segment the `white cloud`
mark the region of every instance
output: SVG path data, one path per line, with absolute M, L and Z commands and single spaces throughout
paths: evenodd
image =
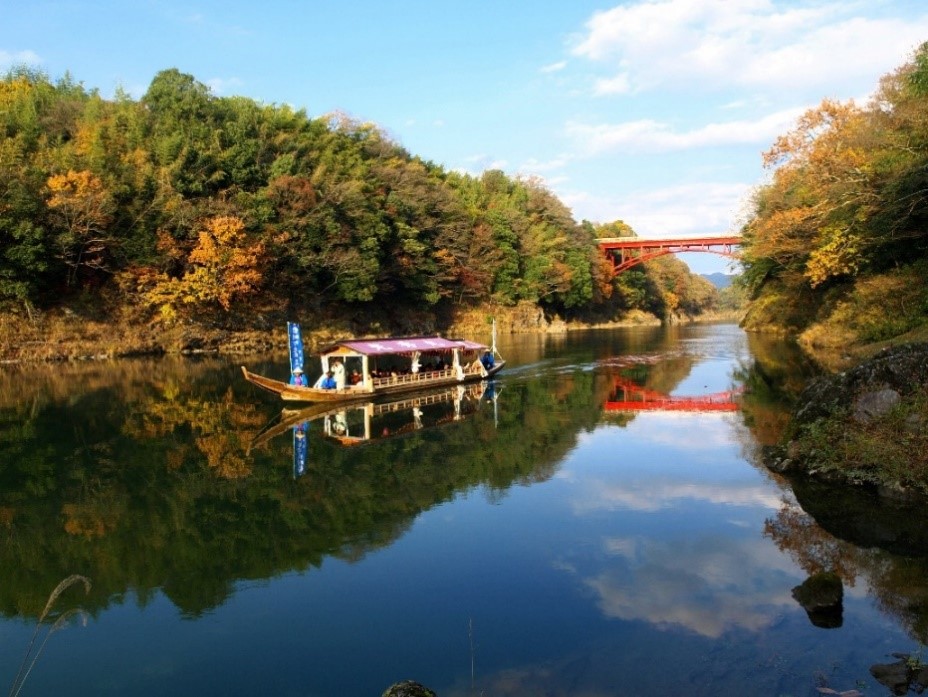
M 464 157 L 463 160 L 468 166 L 454 168 L 453 171 L 470 176 L 480 177 L 483 173 L 489 170 L 500 170 L 505 171 L 509 163 L 505 160 L 494 159 L 489 155 L 481 153 Z
M 43 62 L 39 55 L 30 50 L 26 50 L 15 52 L 0 50 L 0 67 L 7 68 L 20 64 L 33 65 L 37 65 Z
M 588 155 L 600 155 L 613 152 L 637 153 L 677 151 L 698 148 L 753 144 L 766 145 L 790 128 L 796 120 L 809 107 L 797 107 L 774 112 L 756 120 L 740 120 L 712 123 L 687 130 L 676 131 L 668 123 L 648 119 L 614 124 L 604 123 L 592 124 L 573 121 L 566 124 L 566 132 L 577 144 L 578 149 Z
M 235 90 L 243 86 L 244 83 L 238 78 L 213 78 L 206 81 L 205 83 L 210 89 L 213 94 L 218 95 L 227 95 L 231 90 Z
M 552 159 L 546 161 L 542 161 L 532 158 L 523 163 L 519 168 L 520 173 L 529 174 L 534 174 L 561 169 L 570 162 L 571 158 L 569 155 L 561 154 Z
M 597 511 L 628 511 L 651 512 L 672 508 L 681 501 L 688 500 L 704 501 L 716 505 L 726 505 L 742 507 L 758 507 L 775 511 L 781 507 L 782 499 L 763 484 L 749 485 L 735 483 L 728 485 L 711 484 L 663 479 L 644 479 L 635 481 L 613 482 L 591 479 L 584 489 L 571 499 L 571 508 L 575 514 L 582 515 Z
M 666 543 L 633 539 L 604 540 L 605 551 L 617 558 L 614 565 L 585 580 L 585 584 L 596 593 L 601 611 L 607 616 L 627 620 L 642 620 L 658 626 L 674 625 L 684 627 L 701 635 L 714 638 L 735 627 L 755 632 L 765 629 L 786 611 L 798 611 L 798 606 L 789 594 L 789 586 L 796 581 L 796 568 L 771 545 L 758 546 L 753 542 L 701 539 Z
M 804 88 L 817 88 L 828 91 L 862 81 L 875 83 L 879 76 L 892 70 L 903 63 L 928 33 L 928 15 L 914 22 L 906 22 L 900 19 L 888 20 L 873 20 L 858 18 L 819 28 L 803 37 L 800 42 L 777 47 L 745 60 L 736 74 L 739 84 L 789 89 Z
M 541 73 L 549 73 L 558 72 L 564 69 L 567 65 L 567 61 L 560 61 L 542 67 L 540 70 Z
M 728 232 L 733 221 L 737 221 L 743 212 L 752 187 L 742 184 L 697 183 L 681 185 L 645 192 L 627 197 L 622 203 L 622 209 L 629 211 L 628 219 L 635 221 L 639 235 L 655 237 L 685 235 L 693 233 Z
M 643 237 L 683 237 L 732 232 L 744 215 L 753 186 L 740 183 L 699 182 L 643 191 L 628 191 L 616 197 L 598 197 L 588 193 L 567 193 L 558 195 L 574 212 L 575 217 L 597 221 L 625 220 Z
M 872 82 L 904 61 L 910 52 L 928 35 L 928 14 L 884 19 L 859 16 L 864 4 L 829 2 L 809 2 L 800 7 L 764 0 L 660 0 L 619 5 L 613 9 L 595 13 L 586 25 L 586 32 L 572 49 L 572 53 L 604 67 L 610 74 L 595 83 L 596 94 L 638 92 L 666 85 L 698 87 L 700 91 L 734 85 L 761 88 L 813 89 L 817 92 L 857 83 L 862 79 Z
M 594 95 L 599 96 L 614 94 L 625 94 L 631 91 L 629 76 L 627 73 L 620 73 L 610 78 L 604 78 L 596 80 L 594 84 Z

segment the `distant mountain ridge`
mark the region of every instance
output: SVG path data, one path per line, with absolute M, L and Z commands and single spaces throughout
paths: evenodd
M 735 276 L 718 272 L 708 274 L 702 274 L 702 276 L 711 282 L 718 289 L 728 288 L 732 283 Z

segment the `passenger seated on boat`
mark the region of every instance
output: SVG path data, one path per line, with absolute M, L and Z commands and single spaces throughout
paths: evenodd
M 362 376 L 356 369 L 352 371 L 349 377 L 349 381 L 351 385 L 359 385 L 362 381 Z
M 290 381 L 290 385 L 305 386 L 308 384 L 301 368 L 299 367 L 292 371 Z
M 494 366 L 495 362 L 494 356 L 490 351 L 486 351 L 481 359 L 481 361 L 485 369 L 489 370 Z
M 332 371 L 328 371 L 325 376 L 321 381 L 319 385 L 323 389 L 336 389 L 337 385 Z

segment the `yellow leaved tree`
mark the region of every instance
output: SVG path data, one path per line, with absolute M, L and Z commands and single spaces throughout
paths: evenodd
M 98 270 L 107 270 L 107 260 L 108 254 L 115 241 L 109 229 L 115 207 L 110 194 L 100 178 L 88 171 L 71 171 L 49 177 L 46 184 L 49 193 L 47 204 L 60 231 L 57 240 L 62 259 L 69 268 L 68 285 L 72 285 L 80 267 Z
M 154 285 L 146 294 L 149 304 L 159 307 L 162 317 L 167 320 L 173 319 L 181 305 L 203 308 L 218 304 L 224 311 L 229 311 L 233 303 L 256 293 L 264 279 L 261 270 L 265 256 L 265 245 L 261 242 L 249 243 L 243 222 L 235 216 L 218 216 L 206 220 L 198 236 L 198 243 L 187 256 L 187 269 L 181 278 L 171 278 L 164 274 L 160 275 Z
M 754 217 L 745 228 L 745 256 L 749 265 L 775 266 L 785 278 L 802 279 L 813 288 L 833 278 L 856 275 L 866 245 L 865 232 L 878 202 L 874 189 L 872 142 L 875 136 L 872 114 L 854 104 L 826 100 L 818 107 L 810 110 L 800 117 L 794 130 L 778 138 L 771 149 L 764 154 L 764 166 L 776 168 L 771 182 L 756 192 Z

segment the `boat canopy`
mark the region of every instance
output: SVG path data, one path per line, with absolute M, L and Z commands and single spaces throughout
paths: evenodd
M 448 351 L 456 349 L 476 351 L 489 349 L 486 345 L 474 341 L 446 339 L 442 337 L 434 336 L 429 337 L 394 338 L 374 339 L 350 339 L 338 342 L 320 351 L 321 355 L 338 355 L 355 354 L 366 356 L 420 352 Z

